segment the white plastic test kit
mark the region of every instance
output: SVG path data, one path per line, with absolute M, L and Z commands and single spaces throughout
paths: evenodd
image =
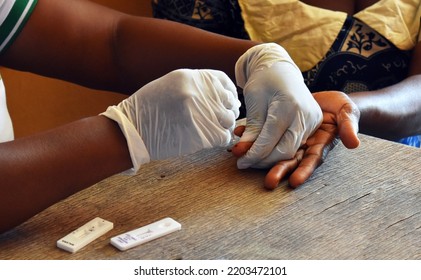
M 117 248 L 122 251 L 124 251 L 139 245 L 163 236 L 179 230 L 181 229 L 181 224 L 180 224 L 171 218 L 164 218 L 164 219 L 128 232 L 119 235 L 111 238 L 110 243 Z
M 97 217 L 92 220 L 70 233 L 64 237 L 57 241 L 57 247 L 72 253 L 76 252 L 94 240 L 103 235 L 109 231 L 113 228 L 113 223 Z

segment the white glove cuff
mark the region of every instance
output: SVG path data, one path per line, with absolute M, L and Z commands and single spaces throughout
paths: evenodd
M 129 120 L 126 115 L 119 110 L 117 106 L 109 106 L 106 111 L 100 114 L 113 120 L 118 123 L 126 139 L 133 166 L 132 168 L 122 173 L 124 174 L 131 175 L 136 174 L 142 164 L 150 162 L 150 158 L 149 153 L 145 145 L 143 140 L 134 126 Z
M 265 68 L 270 68 L 274 63 L 279 62 L 287 62 L 292 64 L 297 70 L 301 75 L 300 70 L 293 61 L 286 50 L 278 44 L 274 43 L 263 43 L 255 46 L 246 51 L 238 60 L 235 66 L 236 84 L 243 89 L 250 76 L 253 72 Z

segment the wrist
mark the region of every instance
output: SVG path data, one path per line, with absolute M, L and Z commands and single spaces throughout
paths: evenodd
M 124 173 L 129 174 L 135 174 L 142 164 L 150 162 L 150 156 L 147 148 L 142 138 L 133 123 L 128 119 L 126 115 L 119 110 L 118 106 L 110 106 L 105 112 L 100 114 L 116 122 L 119 126 L 126 140 L 132 163 L 134 167 Z

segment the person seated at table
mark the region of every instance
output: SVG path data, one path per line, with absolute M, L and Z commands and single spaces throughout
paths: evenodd
M 288 0 L 278 1 L 262 0 L 258 1 L 236 0 L 229 1 L 181 0 L 152 0 L 155 17 L 176 21 L 239 38 L 247 38 L 259 42 L 276 42 L 286 49 L 300 69 L 307 85 L 312 92 L 336 90 L 347 93 L 361 113 L 359 124 L 360 132 L 386 139 L 401 142 L 415 147 L 420 147 L 421 121 L 421 65 L 420 21 L 421 11 L 421 1 L 417 0 L 344 0 L 340 1 L 320 0 Z M 308 176 L 302 176 L 301 167 L 290 176 L 290 186 L 300 186 Z M 280 178 L 297 167 L 297 162 L 290 161 L 295 167 L 273 167 L 283 172 L 272 175 Z M 232 150 L 236 156 L 245 155 L 248 145 L 240 145 Z M 270 188 L 277 187 L 276 180 L 271 180 Z M 287 162 L 280 162 L 282 166 Z
M 12 124 L 7 111 L 4 87 L 0 93 L 1 137 L 0 152 L 0 233 L 19 224 L 53 204 L 105 178 L 121 172 L 134 173 L 146 162 L 194 152 L 204 148 L 228 145 L 239 110 L 236 88 L 232 81 L 237 75 L 237 83 L 245 89 L 243 94 L 247 104 L 248 137 L 257 143 L 255 151 L 239 161 L 239 165 L 248 166 L 265 160 L 269 168 L 275 162 L 292 158 L 303 143 L 324 126 L 321 107 L 306 87 L 296 66 L 284 49 L 277 44 L 264 44 L 222 36 L 177 23 L 128 15 L 88 1 L 78 0 L 4 0 L 0 6 L 0 65 L 18 70 L 31 72 L 76 83 L 84 86 L 129 94 L 135 93 L 115 106 L 111 106 L 102 114 L 90 117 L 47 131 L 14 140 Z M 349 99 L 337 98 L 337 108 L 326 107 L 325 113 L 331 112 L 334 119 L 334 130 L 329 133 L 329 142 L 322 138 L 318 148 L 330 144 L 330 137 L 336 137 L 336 130 L 348 132 L 357 143 L 355 120 L 359 115 L 351 109 L 354 105 Z M 270 132 L 276 127 L 276 131 L 286 130 L 276 140 Z M 267 119 L 260 116 L 281 113 L 283 117 Z M 337 119 L 344 112 L 350 115 L 345 119 Z M 272 157 L 272 163 L 266 159 L 268 155 Z

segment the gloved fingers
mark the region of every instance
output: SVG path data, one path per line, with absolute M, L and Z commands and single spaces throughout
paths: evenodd
M 221 125 L 222 125 L 226 128 L 231 128 L 229 127 L 235 126 L 235 120 L 239 117 L 240 111 L 241 102 L 239 101 L 237 96 L 236 91 L 234 92 L 224 89 L 222 89 L 218 91 L 219 97 L 219 101 L 222 105 L 221 108 L 221 113 L 224 117 L 220 119 L 221 121 Z
M 220 132 L 220 140 L 219 142 L 215 142 L 213 146 L 216 147 L 214 146 L 222 147 L 226 147 L 231 143 L 232 139 L 232 129 L 226 129 Z
M 217 70 L 206 70 L 197 70 L 200 75 L 200 79 L 195 79 L 195 90 L 196 94 L 189 102 L 189 108 L 196 108 L 192 115 L 192 120 L 195 124 L 195 128 L 199 133 L 205 147 L 226 146 L 231 142 L 232 132 L 234 130 L 236 118 L 239 116 L 239 111 L 240 103 L 237 94 L 237 88 L 225 73 Z
M 202 75 L 204 75 L 204 79 L 209 79 L 210 84 L 209 88 L 214 88 L 214 95 L 216 107 L 221 104 L 226 109 L 231 111 L 234 115 L 234 119 L 238 118 L 240 113 L 239 109 L 241 104 L 238 98 L 237 89 L 233 82 L 231 80 L 224 72 L 216 70 L 201 70 Z M 206 95 L 211 95 L 208 88 L 204 93 Z M 222 123 L 227 123 L 226 118 L 221 118 Z M 229 120 L 229 124 L 228 128 L 232 126 L 230 116 Z M 227 116 L 226 112 L 224 115 Z M 225 124 L 224 127 L 228 126 Z
M 203 115 L 206 119 L 213 120 L 217 121 L 220 127 L 232 131 L 234 130 L 236 118 L 238 117 L 239 113 L 239 103 L 236 104 L 235 100 L 233 100 L 232 93 L 220 87 L 215 85 L 219 81 L 215 81 L 214 86 L 213 88 L 208 88 L 204 94 L 204 99 L 199 101 L 200 100 L 190 100 L 197 104 L 202 104 L 199 106 L 200 110 L 196 113 Z M 230 101 L 231 105 L 228 109 L 225 105 Z
M 217 70 L 203 70 L 201 71 L 206 71 L 214 75 L 220 82 L 223 88 L 235 94 L 235 98 L 237 99 L 237 88 L 233 82 L 224 72 Z
M 200 149 L 206 148 L 219 147 L 224 147 L 228 146 L 231 142 L 232 136 L 232 128 L 223 128 L 220 123 L 216 120 L 212 118 L 195 118 L 193 121 L 194 132 L 199 136 L 194 138 L 200 139 Z M 185 132 L 181 132 L 182 134 L 187 135 L 192 132 L 187 131 L 192 128 L 187 128 Z M 190 141 L 188 137 L 186 137 L 186 144 Z M 193 149 L 191 146 L 186 149 Z M 199 150 L 198 148 L 193 151 Z
M 199 70 L 202 76 L 203 82 L 197 85 L 206 85 L 201 91 L 204 104 L 204 111 L 210 110 L 209 115 L 214 114 L 221 126 L 225 129 L 229 129 L 230 133 L 234 128 L 236 119 L 239 115 L 239 108 L 241 104 L 238 99 L 236 87 L 226 74 L 220 71 L 214 70 Z
M 320 124 L 322 119 L 322 113 L 318 106 L 308 112 L 303 110 L 293 101 L 290 102 L 274 101 L 269 108 L 268 114 L 268 118 L 263 127 L 261 132 L 251 148 L 244 157 L 240 158 L 237 162 L 237 166 L 240 168 L 254 167 L 255 168 L 267 168 L 272 166 L 277 162 L 281 160 L 287 160 L 292 158 L 298 149 L 317 128 Z
M 257 95 L 251 94 L 245 96 L 245 101 L 247 112 L 245 128 L 242 133 L 240 141 L 245 142 L 254 142 L 262 131 L 264 124 L 267 118 L 267 108 L 265 102 L 255 102 L 253 99 L 255 98 L 248 98 L 248 96 L 255 97 Z
M 276 163 L 280 161 L 292 159 L 296 153 L 300 146 L 302 141 L 300 137 L 299 138 L 300 133 L 296 133 L 293 129 L 288 129 L 284 134 L 275 147 L 271 151 L 269 155 L 261 160 L 250 166 L 256 168 L 268 168 L 273 167 Z
M 235 126 L 235 124 L 236 116 L 234 111 L 223 108 L 218 108 L 220 109 L 215 109 L 214 114 L 215 112 L 216 118 L 217 118 L 219 123 L 222 127 L 222 128 L 227 129 L 231 132 L 234 130 Z
M 250 149 L 244 156 L 238 159 L 237 166 L 239 169 L 243 169 L 254 166 L 259 162 L 269 156 L 269 155 L 278 144 L 281 139 L 290 126 L 293 121 L 293 118 L 300 117 L 300 113 L 297 113 L 296 107 L 291 104 L 286 102 L 274 101 L 269 107 L 267 116 L 262 128 Z M 248 118 L 245 130 L 239 142 L 252 142 L 254 141 L 246 137 L 249 130 L 249 121 Z M 290 151 L 282 151 L 285 153 L 290 153 Z M 293 154 L 297 151 L 295 150 Z
M 276 162 L 293 158 L 295 154 L 299 148 L 318 127 L 319 122 L 316 114 L 313 122 L 308 121 L 308 119 L 301 112 L 297 111 L 294 113 L 289 111 L 289 115 L 294 117 L 290 122 L 289 127 L 285 131 L 278 139 L 279 139 L 275 147 L 271 150 L 267 156 L 263 158 L 259 161 L 254 163 L 251 167 L 258 168 L 265 168 L 272 167 Z M 267 133 L 268 134 L 272 133 L 269 130 Z M 288 106 L 291 108 L 294 106 Z
M 264 124 L 264 119 L 252 118 L 249 119 L 248 118 L 243 132 L 240 138 L 240 142 L 254 142 L 257 138 L 261 132 Z

